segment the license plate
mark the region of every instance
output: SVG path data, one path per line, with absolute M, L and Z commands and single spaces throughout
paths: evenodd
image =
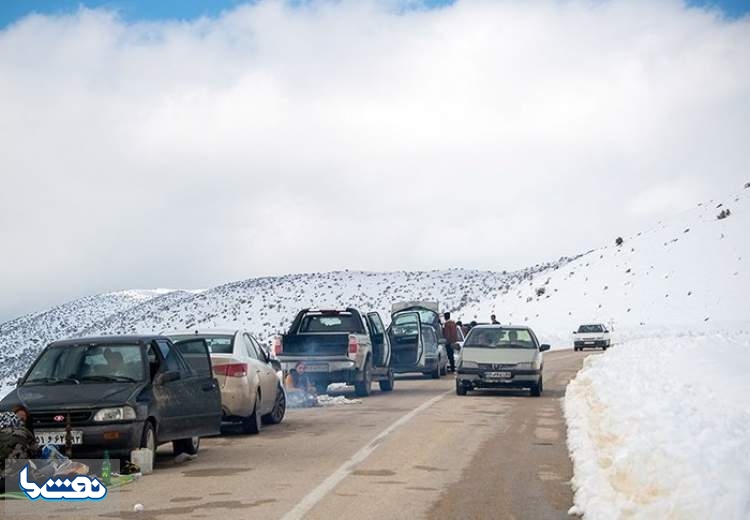
M 487 372 L 485 373 L 485 377 L 489 379 L 510 379 L 512 376 L 511 372 L 503 371 L 505 372 Z
M 583 343 L 586 343 L 584 344 L 591 345 L 595 343 L 596 342 L 592 341 L 587 341 Z
M 65 445 L 66 431 L 47 431 L 49 432 L 39 431 L 35 433 L 36 443 L 41 446 L 46 444 Z M 83 436 L 82 431 L 71 431 L 72 443 L 74 445 L 78 445 L 82 444 Z
M 329 370 L 328 364 L 323 364 L 319 363 L 317 364 L 313 364 L 305 363 L 305 370 L 308 372 L 328 372 Z

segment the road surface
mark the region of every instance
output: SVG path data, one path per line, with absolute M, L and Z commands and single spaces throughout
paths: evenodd
M 176 465 L 168 445 L 159 450 L 156 472 L 122 489 L 123 518 L 170 520 L 187 519 L 309 518 L 314 519 L 450 518 L 565 519 L 572 502 L 570 483 L 572 469 L 565 442 L 565 425 L 560 400 L 587 353 L 559 351 L 545 354 L 545 394 L 539 399 L 520 391 L 473 393 L 465 397 L 456 396 L 452 376 L 436 380 L 398 378 L 393 394 L 377 392 L 359 404 L 289 411 L 283 424 L 266 428 L 257 436 L 235 433 L 204 440 L 197 460 Z M 136 503 L 144 504 L 143 513 L 128 513 Z

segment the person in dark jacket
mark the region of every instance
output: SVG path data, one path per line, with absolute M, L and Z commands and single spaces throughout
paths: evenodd
M 38 457 L 39 453 L 39 448 L 29 425 L 31 424 L 30 417 L 28 410 L 21 406 L 17 406 L 12 411 L 0 412 L 0 479 L 6 476 L 6 461 L 10 460 L 25 459 L 34 459 Z

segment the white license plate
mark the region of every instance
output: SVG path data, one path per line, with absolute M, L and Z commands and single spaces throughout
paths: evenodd
M 313 364 L 305 363 L 305 370 L 308 372 L 328 372 L 329 370 L 328 364 Z
M 46 444 L 65 445 L 66 431 L 39 431 L 34 433 L 38 445 L 42 446 Z M 71 431 L 72 441 L 73 446 L 82 444 L 83 438 L 82 431 Z
M 485 373 L 485 377 L 489 379 L 510 379 L 512 376 L 511 372 L 487 372 Z
M 588 345 L 592 345 L 596 343 L 593 341 L 585 341 L 587 342 L 583 342 Z

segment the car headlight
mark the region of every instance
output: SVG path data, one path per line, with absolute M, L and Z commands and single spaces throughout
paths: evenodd
M 135 420 L 136 418 L 136 412 L 132 407 L 128 406 L 122 406 L 124 407 L 106 408 L 102 409 L 97 412 L 94 417 L 94 422 L 111 422 Z
M 516 364 L 516 369 L 521 370 L 532 370 L 536 367 L 534 367 L 534 363 L 528 362 L 522 362 L 524 363 L 520 363 Z
M 475 362 L 471 361 L 467 361 L 462 359 L 460 364 L 460 368 L 466 368 L 477 369 L 479 365 Z

